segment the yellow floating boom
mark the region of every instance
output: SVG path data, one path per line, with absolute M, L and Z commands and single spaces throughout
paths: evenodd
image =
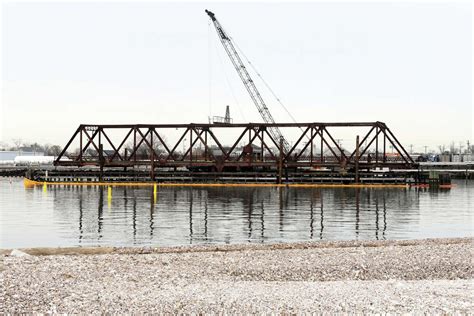
M 313 183 L 302 184 L 300 183 L 280 184 L 268 183 L 167 183 L 145 182 L 55 182 L 35 181 L 24 177 L 24 185 L 27 187 L 42 185 L 54 186 L 58 185 L 75 186 L 111 186 L 150 187 L 209 187 L 285 187 L 308 188 L 408 188 L 409 184 L 335 184 Z

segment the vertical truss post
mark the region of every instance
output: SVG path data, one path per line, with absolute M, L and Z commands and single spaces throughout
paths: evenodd
M 383 122 L 356 123 L 289 123 L 271 124 L 259 123 L 219 125 L 203 124 L 127 125 L 80 125 L 59 156 L 54 162 L 55 166 L 96 166 L 105 172 L 107 168 L 146 166 L 151 166 L 150 173 L 146 167 L 148 176 L 156 177 L 156 168 L 165 167 L 175 168 L 195 166 L 199 163 L 205 168 L 221 170 L 217 166 L 232 168 L 223 170 L 239 170 L 243 164 L 256 173 L 270 163 L 275 167 L 274 175 L 277 183 L 285 183 L 284 173 L 295 166 L 300 171 L 315 164 L 334 168 L 337 158 L 342 167 L 346 161 L 353 167 L 357 164 L 358 173 L 354 179 L 360 182 L 362 178 L 360 171 L 366 167 L 366 158 L 368 167 L 373 166 L 393 168 L 406 167 L 412 168 L 416 165 L 396 137 Z M 328 128 L 335 127 L 368 127 L 372 129 L 366 134 L 357 135 L 357 145 L 350 157 L 343 152 L 341 147 L 335 141 Z M 276 126 L 286 128 L 299 128 L 304 127 L 305 131 L 289 151 L 285 150 L 285 143 L 268 133 L 268 126 Z M 250 147 L 253 143 L 257 151 L 262 156 L 249 161 L 242 161 L 243 153 L 234 150 L 247 136 Z M 214 128 L 226 131 L 238 129 L 239 136 L 233 139 L 229 150 L 225 150 L 221 143 L 222 139 L 218 139 L 214 133 Z M 165 133 L 180 129 L 183 133 L 170 152 L 168 144 L 155 130 L 163 128 Z M 109 137 L 110 131 L 117 131 L 120 129 L 128 134 L 116 143 Z M 75 152 L 76 148 L 69 148 L 73 141 L 78 146 L 79 154 L 70 157 L 72 159 L 61 159 L 67 150 Z M 387 151 L 387 145 L 392 145 L 399 155 L 392 159 Z M 181 145 L 186 152 L 175 159 L 175 150 Z M 220 150 L 215 153 L 210 146 L 215 142 Z M 304 145 L 300 146 L 309 131 L 311 137 Z M 163 152 L 168 155 L 163 161 L 158 161 Z M 328 157 L 324 157 L 327 151 L 333 152 Z M 204 149 L 198 153 L 195 148 L 202 149 L 204 143 Z M 160 151 L 154 149 L 155 145 L 160 147 Z M 161 152 L 161 145 L 167 150 Z M 107 151 L 110 146 L 114 151 Z M 321 147 L 316 148 L 320 141 Z M 187 137 L 189 131 L 189 145 Z M 370 157 L 366 156 L 369 150 Z M 375 152 L 375 161 L 372 157 Z M 320 140 L 315 139 L 319 136 Z M 130 146 L 125 145 L 129 142 Z
M 324 127 L 325 126 L 321 127 L 320 132 L 321 140 L 320 147 L 321 145 L 320 152 L 320 157 L 321 163 L 324 163 L 324 159 L 323 155 L 324 153 L 323 149 L 324 141 L 323 143 L 324 135 Z
M 359 145 L 360 147 L 359 140 L 359 135 L 357 135 L 356 138 L 356 152 L 355 169 L 355 182 L 358 183 L 359 183 L 359 158 L 360 160 L 359 154 L 360 156 L 359 149 Z
M 192 146 L 193 148 L 193 137 L 192 128 L 189 129 L 190 137 L 190 144 L 189 142 L 190 146 L 189 152 L 190 158 L 189 157 L 190 161 L 191 166 L 192 165 L 192 161 L 193 161 L 192 157 L 193 153 Z
M 102 182 L 103 180 L 103 172 L 104 162 L 103 151 L 103 147 L 102 143 L 99 143 L 99 160 L 100 166 L 99 181 Z
M 128 150 L 126 147 L 124 150 L 124 160 L 127 161 L 128 157 Z M 127 171 L 127 167 L 125 166 L 124 165 L 124 169 L 125 173 Z
M 280 138 L 280 145 L 279 149 L 280 151 L 279 155 L 278 168 L 278 184 L 281 184 L 282 182 L 282 167 L 284 155 L 283 148 L 283 138 Z
M 266 149 L 269 154 L 270 154 L 271 158 L 272 161 L 273 159 L 276 163 L 278 161 L 278 157 L 275 156 L 275 155 L 265 142 L 263 138 L 266 132 L 265 127 L 261 127 L 261 129 L 260 130 L 262 135 L 255 134 L 260 138 L 260 139 L 262 143 L 263 149 L 264 150 Z M 264 152 L 263 153 L 264 155 Z
M 83 160 L 83 155 L 82 151 L 83 145 L 83 133 L 81 128 L 80 135 L 80 149 L 79 153 L 80 157 L 80 162 L 82 166 Z
M 313 146 L 314 130 L 314 126 L 312 126 L 311 129 L 311 136 L 310 147 L 311 145 L 310 152 L 310 163 L 312 167 L 313 161 Z
M 379 135 L 378 137 L 379 132 L 379 128 L 377 125 L 376 130 L 376 151 L 375 155 L 376 165 L 378 162 L 378 157 L 379 153 L 378 146 L 378 141 Z
M 383 135 L 384 133 L 383 142 L 383 163 L 387 162 L 386 161 L 386 130 L 384 126 L 383 129 Z
M 208 148 L 207 141 L 208 133 L 206 129 L 204 132 L 204 148 L 205 146 L 204 151 L 205 151 L 204 154 L 204 160 L 207 161 L 208 159 Z
M 137 127 L 132 128 L 134 129 L 134 137 L 133 150 L 134 162 L 136 163 L 137 158 L 136 156 L 137 154 L 137 150 L 138 152 L 136 145 L 137 147 L 136 141 Z
M 99 127 L 98 136 L 98 140 L 100 146 L 102 143 L 101 141 L 102 127 Z M 103 150 L 101 150 L 101 151 L 103 155 Z
M 151 171 L 150 176 L 151 174 L 151 180 L 154 181 L 155 179 L 155 171 L 154 173 L 155 165 L 154 163 L 155 159 L 154 142 L 153 136 L 153 132 L 151 132 L 155 129 L 150 128 L 149 131 L 150 135 L 151 159 Z

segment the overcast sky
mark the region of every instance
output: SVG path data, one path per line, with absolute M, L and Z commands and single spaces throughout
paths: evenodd
M 2 89 L 0 141 L 11 143 L 13 138 L 64 145 L 80 123 L 174 123 L 207 122 L 209 115 L 224 115 L 225 105 L 229 103 L 234 122 L 260 122 L 261 118 L 226 55 L 204 10 L 211 9 L 227 31 L 285 104 L 297 121 L 384 121 L 407 148 L 412 143 L 418 151 L 424 144 L 435 148 L 440 144 L 473 140 L 472 77 L 472 11 L 470 2 L 422 3 L 291 3 L 230 4 L 208 3 L 93 3 L 19 3 L 9 2 L 2 5 Z M 277 122 L 292 122 L 286 113 L 260 82 L 255 80 Z

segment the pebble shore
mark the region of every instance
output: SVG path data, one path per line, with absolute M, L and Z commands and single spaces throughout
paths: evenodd
M 7 314 L 28 313 L 81 313 L 92 314 L 115 313 L 294 313 L 314 312 L 397 313 L 411 312 L 420 313 L 474 313 L 474 238 L 457 238 L 408 241 L 318 242 L 266 245 L 199 246 L 166 248 L 92 248 L 22 249 L 27 255 L 16 255 L 9 250 L 2 250 L 0 310 Z

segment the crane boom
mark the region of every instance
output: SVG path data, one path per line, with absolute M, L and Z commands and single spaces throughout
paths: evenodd
M 204 10 L 209 16 L 213 23 L 223 46 L 232 63 L 259 112 L 265 123 L 275 123 L 273 118 L 255 84 L 249 74 L 238 53 L 237 52 L 231 39 L 224 30 L 212 11 Z M 282 149 L 284 153 L 288 153 L 290 149 L 290 145 L 283 136 L 278 127 L 268 127 L 267 130 L 276 142 L 282 141 L 283 145 Z M 277 148 L 281 145 L 277 144 Z

